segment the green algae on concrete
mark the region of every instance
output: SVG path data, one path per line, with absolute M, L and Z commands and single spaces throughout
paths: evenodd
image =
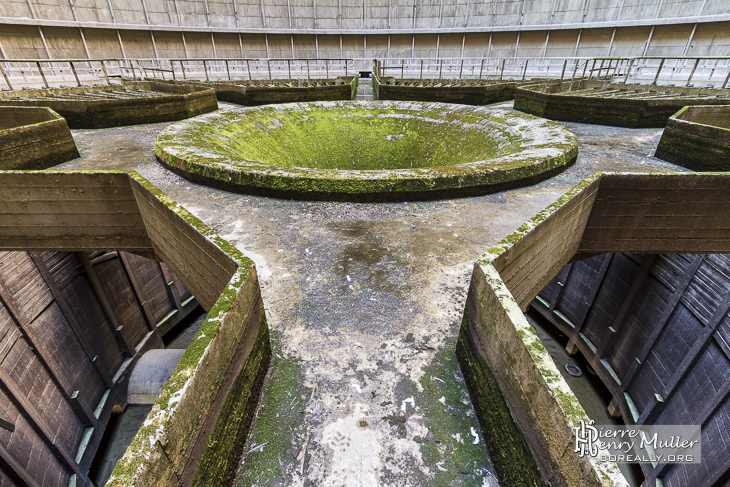
M 434 198 L 449 195 L 478 194 L 531 183 L 557 173 L 574 162 L 577 155 L 577 140 L 567 129 L 548 121 L 498 109 L 436 103 L 400 102 L 319 102 L 224 110 L 170 126 L 157 136 L 154 152 L 162 163 L 188 179 L 235 191 L 307 199 L 338 199 L 349 200 Z
M 506 487 L 519 486 L 529 486 L 540 487 L 545 485 L 544 481 L 520 430 L 511 415 L 507 404 L 491 372 L 487 361 L 474 352 L 473 338 L 468 331 L 468 313 L 465 312 L 456 347 L 456 353 L 466 381 L 474 407 L 477 413 L 489 454 L 501 485 Z
M 670 118 L 663 132 L 655 153 L 655 157 L 671 162 L 696 171 L 730 171 L 730 106 L 686 106 Z
M 146 420 L 112 473 L 107 486 L 164 486 L 180 484 L 200 486 L 226 486 L 233 480 L 240 456 L 253 416 L 270 357 L 268 328 L 261 299 L 257 275 L 252 261 L 222 239 L 203 223 L 138 175 L 130 174 L 146 191 L 140 202 L 151 202 L 155 210 L 151 219 L 157 218 L 165 226 L 168 219 L 181 218 L 172 226 L 179 228 L 189 227 L 198 233 L 191 236 L 200 252 L 222 254 L 232 269 L 227 283 L 217 297 L 208 299 L 213 303 L 204 322 L 159 396 Z M 157 221 L 149 221 L 150 231 L 159 230 Z
M 9 91 L 0 93 L 0 106 L 26 106 L 49 107 L 65 118 L 69 127 L 94 129 L 146 123 L 180 120 L 212 111 L 218 108 L 215 91 L 211 88 L 146 81 L 125 81 L 120 85 L 96 86 L 84 86 L 68 88 L 56 88 Z
M 262 395 L 261 402 L 237 475 L 234 485 L 242 487 L 247 486 L 262 485 L 261 480 L 265 480 L 266 485 L 292 485 L 292 478 L 297 472 L 283 466 L 292 462 L 281 462 L 280 457 L 287 456 L 298 460 L 302 466 L 306 465 L 307 459 L 306 443 L 301 443 L 301 438 L 306 436 L 304 429 L 304 410 L 307 399 L 311 396 L 313 391 L 304 386 L 304 375 L 297 360 L 278 358 L 272 360 L 267 386 Z M 277 335 L 272 331 L 272 340 L 275 344 L 279 341 Z M 274 353 L 282 352 L 274 344 L 273 349 Z
M 43 107 L 0 106 L 0 170 L 33 170 L 44 169 L 79 157 L 79 153 L 65 119 L 53 110 Z
M 671 116 L 684 106 L 691 105 L 730 105 L 730 90 L 710 88 L 699 88 L 645 85 L 631 85 L 594 80 L 559 81 L 543 82 L 520 86 L 515 91 L 515 110 L 555 120 L 636 128 L 664 127 Z
M 520 303 L 529 303 L 531 293 L 536 293 L 575 254 L 577 247 L 572 243 L 579 240 L 600 180 L 600 173 L 584 181 L 486 252 L 475 265 L 464 314 L 464 320 L 457 347 L 461 364 L 483 427 L 493 428 L 493 398 L 488 393 L 493 378 L 514 422 L 524 439 L 545 483 L 552 485 L 610 485 L 623 486 L 628 485 L 615 464 L 596 458 L 581 457 L 570 452 L 574 445 L 573 426 L 589 419 L 520 309 Z M 508 461 L 495 453 L 492 458 L 499 473 L 499 463 Z M 539 262 L 538 268 L 531 273 L 533 262 Z M 516 439 L 515 435 L 508 432 L 504 437 Z M 528 278 L 519 278 L 526 269 Z M 524 257 L 527 252 L 534 260 Z

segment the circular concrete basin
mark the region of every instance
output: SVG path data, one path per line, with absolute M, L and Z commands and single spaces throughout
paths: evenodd
M 171 125 L 159 134 L 155 143 L 156 155 L 162 163 L 190 180 L 241 192 L 285 197 L 363 201 L 419 199 L 485 193 L 533 183 L 557 173 L 574 162 L 577 155 L 577 140 L 567 129 L 553 122 L 504 109 L 437 103 L 383 102 L 331 102 L 297 103 L 221 110 Z

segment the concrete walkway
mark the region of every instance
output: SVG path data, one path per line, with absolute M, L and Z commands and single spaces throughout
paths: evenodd
M 66 169 L 134 169 L 255 261 L 272 338 L 273 360 L 261 403 L 238 471 L 238 486 L 434 486 L 496 486 L 488 456 L 453 352 L 474 261 L 489 248 L 594 171 L 674 171 L 682 168 L 647 157 L 658 143 L 662 129 L 627 129 L 566 123 L 578 136 L 581 150 L 577 163 L 560 175 L 534 186 L 485 196 L 438 201 L 376 204 L 289 201 L 229 193 L 191 183 L 162 168 L 154 159 L 153 144 L 156 133 L 169 123 L 97 130 L 73 130 L 82 157 L 58 167 Z
M 358 79 L 357 89 L 356 93 L 355 100 L 375 100 L 374 90 L 373 85 L 373 78 Z

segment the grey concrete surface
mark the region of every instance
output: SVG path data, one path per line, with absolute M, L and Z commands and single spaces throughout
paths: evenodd
M 483 444 L 475 417 L 453 353 L 473 263 L 483 252 L 594 171 L 676 171 L 682 168 L 651 158 L 662 130 L 620 128 L 564 123 L 578 135 L 581 152 L 575 165 L 560 175 L 535 186 L 479 197 L 427 202 L 368 204 L 288 201 L 228 193 L 192 184 L 163 169 L 155 160 L 152 147 L 155 134 L 168 124 L 72 131 L 83 157 L 56 168 L 79 169 L 134 169 L 256 261 L 275 354 L 261 403 L 239 471 L 237 485 L 496 485 Z

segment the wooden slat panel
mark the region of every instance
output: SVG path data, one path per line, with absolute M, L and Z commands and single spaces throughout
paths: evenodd
M 27 253 L 21 252 L 0 252 L 0 273 L 6 289 L 17 303 L 25 320 L 31 321 L 52 302 L 53 296 Z
M 55 478 L 61 482 L 68 482 L 68 475 L 62 466 L 44 444 L 30 425 L 4 391 L 0 387 L 0 417 L 10 420 L 15 426 L 15 432 L 11 433 L 5 430 L 0 430 L 0 465 L 5 461 L 14 470 L 20 474 L 29 485 L 42 486 L 44 477 Z
M 690 261 L 684 254 L 666 254 L 662 255 L 658 255 L 657 260 L 651 271 L 652 275 L 673 292 L 681 276 L 686 272 L 690 265 Z
M 53 368 L 58 371 L 59 378 L 66 391 L 80 391 L 80 399 L 91 411 L 95 408 L 106 387 L 74 333 L 58 305 L 55 302 L 50 306 L 29 326 L 36 332 L 37 342 L 43 343 L 43 348 L 49 355 L 44 354 L 45 360 L 50 363 L 54 364 Z
M 204 308 L 210 309 L 218 298 L 237 268 L 237 264 L 213 243 L 201 235 L 190 225 L 165 206 L 137 182 L 133 180 L 132 185 L 150 238 L 154 243 L 155 251 L 168 265 L 193 293 Z
M 68 451 L 73 451 L 83 431 L 83 427 L 46 370 L 41 364 L 24 339 L 20 337 L 0 367 L 14 384 L 24 384 L 24 388 L 18 388 L 16 392 L 22 395 L 18 399 L 35 404 L 34 409 L 37 413 L 37 419 L 49 425 L 48 430 L 51 438 L 55 438 L 56 443 Z
M 89 284 L 85 275 L 79 275 L 73 281 L 63 288 L 61 292 L 72 311 L 84 326 L 84 331 L 90 342 L 97 347 L 99 359 L 109 375 L 113 376 L 122 364 L 126 356 L 120 349 L 114 334 L 111 330 L 111 326 L 107 321 L 101 308 Z
M 64 437 L 53 432 L 37 409 L 35 403 L 30 401 L 25 397 L 15 381 L 0 366 L 0 386 L 18 405 L 19 409 L 23 412 L 21 417 L 27 420 L 33 426 L 20 428 L 21 434 L 11 434 L 8 450 L 17 452 L 22 464 L 25 457 L 27 462 L 33 461 L 41 467 L 52 464 L 51 457 L 57 456 L 62 461 L 64 471 L 76 473 L 80 478 L 85 479 L 86 475 L 79 468 L 69 450 L 64 444 Z M 29 443 L 23 441 L 23 435 L 30 435 L 42 439 L 42 444 L 33 441 Z M 63 411 L 59 411 L 53 420 L 58 422 L 65 422 Z M 39 468 L 39 472 L 45 477 L 46 473 L 45 469 Z M 24 453 L 23 445 L 29 445 L 26 456 Z M 60 472 L 55 476 L 57 480 L 63 476 Z M 51 451 L 53 455 L 48 455 L 46 449 Z M 32 448 L 37 450 L 34 456 Z M 74 413 L 69 413 L 72 417 Z
M 118 324 L 123 327 L 122 332 L 126 342 L 136 345 L 148 331 L 143 313 L 135 296 L 130 283 L 119 259 L 115 258 L 101 263 L 94 266 Z
M 176 309 L 174 301 L 171 300 L 168 291 L 168 287 L 159 265 L 157 262 L 143 257 L 125 253 L 123 256 L 129 264 L 131 273 L 135 276 L 139 286 L 140 298 L 147 302 L 145 306 L 149 309 L 152 318 L 155 325 L 172 310 Z

